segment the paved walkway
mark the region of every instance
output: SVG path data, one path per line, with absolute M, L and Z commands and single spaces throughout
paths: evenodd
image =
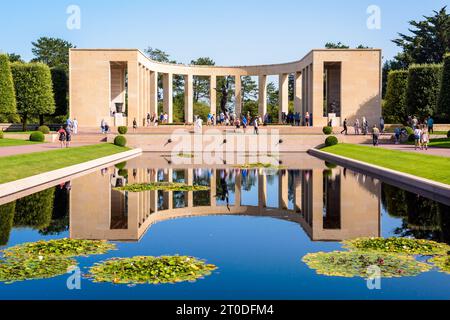
M 380 145 L 380 147 L 387 149 L 402 151 L 409 152 L 414 152 L 423 154 L 434 155 L 439 156 L 450 157 L 450 149 L 448 148 L 428 148 L 428 150 L 420 150 L 419 147 L 416 151 L 413 145 Z
M 38 144 L 21 146 L 1 147 L 0 150 L 0 157 L 3 157 L 15 155 L 31 153 L 42 152 L 60 149 L 61 148 L 59 143 L 46 143 L 44 144 Z M 89 145 L 89 143 L 72 143 L 70 147 L 77 147 Z

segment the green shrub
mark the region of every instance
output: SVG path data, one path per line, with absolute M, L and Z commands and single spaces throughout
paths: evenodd
M 414 133 L 414 130 L 410 127 L 404 127 L 404 128 L 406 131 L 408 135 L 410 135 Z
M 16 201 L 16 209 L 14 219 L 14 226 L 19 227 L 31 227 L 39 230 L 46 227 L 51 223 L 54 201 L 55 188 L 51 188 L 20 199 Z
M 450 138 L 450 129 L 447 133 L 447 138 Z
M 387 90 L 386 92 L 385 103 L 383 107 L 383 117 L 387 123 L 402 123 L 407 116 L 407 109 L 406 102 L 408 83 L 408 70 L 396 70 L 390 72 L 388 76 Z
M 444 64 L 441 81 L 441 85 L 439 95 L 437 109 L 438 112 L 442 118 L 446 118 L 450 117 L 450 52 L 444 56 Z
M 325 135 L 329 135 L 332 134 L 333 130 L 332 127 L 326 126 L 324 127 L 323 128 L 323 132 Z
M 4 134 L 2 130 L 0 130 L 0 139 L 3 139 L 4 138 Z
M 430 115 L 432 116 L 436 114 L 437 101 L 442 73 L 442 65 L 432 64 L 427 65 L 412 65 L 409 69 L 407 96 L 407 111 L 409 115 L 415 115 L 422 119 Z
M 38 131 L 43 133 L 44 134 L 48 134 L 50 133 L 50 129 L 49 127 L 44 125 L 45 126 L 40 126 L 38 129 Z
M 328 137 L 327 137 L 325 141 L 325 145 L 328 147 L 333 146 L 338 144 L 338 139 L 334 136 L 330 136 Z
M 127 162 L 122 162 L 115 165 L 115 167 L 119 170 L 121 170 L 125 168 L 127 164 Z
M 127 143 L 127 141 L 125 137 L 121 135 L 120 135 L 115 138 L 114 143 L 116 146 L 125 147 Z
M 122 135 L 123 135 L 127 134 L 128 130 L 128 127 L 124 126 L 120 126 L 119 128 L 118 126 L 118 132 Z
M 0 54 L 0 114 L 12 114 L 16 113 L 16 99 L 14 89 L 14 84 L 10 64 L 8 56 L 4 54 Z
M 414 142 L 415 140 L 415 134 L 409 134 L 408 138 L 408 142 Z
M 52 81 L 50 69 L 47 65 L 40 63 L 32 63 L 28 64 L 18 63 L 14 63 L 11 68 L 15 87 L 17 106 L 17 113 L 22 117 L 23 130 L 26 131 L 26 126 L 29 118 L 33 116 L 44 115 L 52 115 L 55 111 L 55 103 L 53 94 Z
M 45 137 L 43 133 L 39 131 L 38 131 L 31 133 L 29 140 L 31 141 L 38 142 L 43 142 L 45 141 Z

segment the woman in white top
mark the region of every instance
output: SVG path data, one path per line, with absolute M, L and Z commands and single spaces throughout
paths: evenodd
M 416 127 L 416 129 L 414 129 L 415 148 L 416 151 L 419 146 L 421 149 L 421 142 L 422 130 L 420 128 Z

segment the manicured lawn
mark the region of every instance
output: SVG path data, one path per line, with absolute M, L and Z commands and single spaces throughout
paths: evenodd
M 445 138 L 443 139 L 432 139 L 429 144 L 430 147 L 445 148 L 450 148 L 450 138 Z
M 22 140 L 3 138 L 5 139 L 0 139 L 0 148 L 2 147 L 19 146 L 35 144 L 39 143 L 37 142 L 33 142 L 26 140 Z
M 131 150 L 127 148 L 118 147 L 112 144 L 101 144 L 97 145 L 87 146 L 81 147 L 55 150 L 43 152 L 4 157 L 0 157 L 0 184 L 24 178 L 46 172 L 81 163 L 118 153 Z
M 443 183 L 450 184 L 450 158 L 428 155 L 417 153 L 399 151 L 358 145 L 344 144 L 340 144 L 335 146 L 322 149 L 322 151 L 357 160 L 398 171 L 418 176 Z

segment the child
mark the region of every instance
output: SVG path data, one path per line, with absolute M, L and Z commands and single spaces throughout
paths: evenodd
M 426 151 L 427 149 L 428 151 L 429 138 L 429 134 L 427 129 L 424 125 L 422 132 L 421 140 L 422 146 L 422 151 L 424 147 Z
M 422 130 L 418 127 L 417 126 L 414 130 L 415 147 L 415 149 L 416 151 L 419 146 L 421 149 L 421 140 Z

